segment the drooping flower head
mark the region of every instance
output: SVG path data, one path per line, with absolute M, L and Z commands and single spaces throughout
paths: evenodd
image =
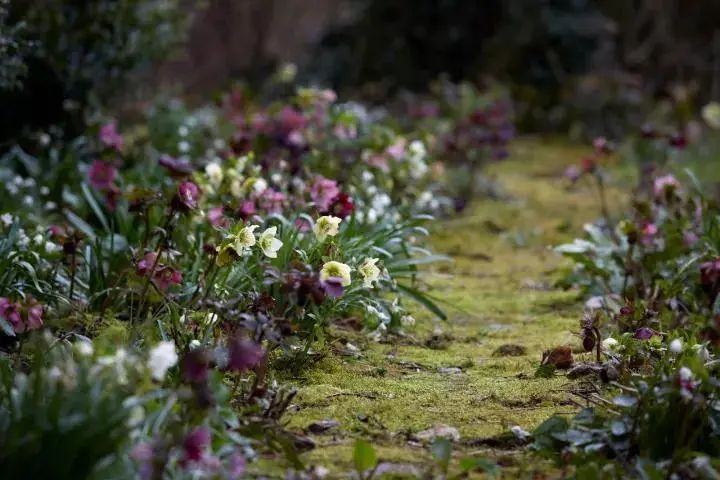
M 377 282 L 379 278 L 381 271 L 377 266 L 378 258 L 366 258 L 362 265 L 358 267 L 358 271 L 363 278 L 364 282 L 364 286 L 368 288 L 372 288 L 373 282 Z
M 183 211 L 188 211 L 197 208 L 200 195 L 200 189 L 193 181 L 186 180 L 179 184 L 177 193 L 175 196 L 173 204 L 176 209 Z
M 343 219 L 351 215 L 354 210 L 354 204 L 352 198 L 344 192 L 341 192 L 333 199 L 329 208 L 329 213 Z
M 347 265 L 337 261 L 329 261 L 324 264 L 320 272 L 320 277 L 321 281 L 326 281 L 332 277 L 341 278 L 341 285 L 345 287 L 351 284 L 351 274 L 350 276 L 351 268 Z
M 655 179 L 653 185 L 653 190 L 656 197 L 660 199 L 670 197 L 678 188 L 679 190 L 680 185 L 676 178 L 673 175 L 669 174 L 668 175 L 662 176 Z
M 272 258 L 277 258 L 277 254 L 278 250 L 282 247 L 283 243 L 282 241 L 276 238 L 277 227 L 273 226 L 265 230 L 260 236 L 258 242 L 259 247 L 267 257 Z
M 227 369 L 241 372 L 251 369 L 257 365 L 264 358 L 265 352 L 262 346 L 244 337 L 237 337 L 232 340 L 228 346 L 228 358 Z
M 338 298 L 342 296 L 344 292 L 343 279 L 340 277 L 329 277 L 321 282 L 322 287 L 327 296 L 334 298 Z
M 341 218 L 333 216 L 323 216 L 318 218 L 313 228 L 314 233 L 319 241 L 322 242 L 328 237 L 336 236 L 339 232 L 339 226 L 342 220 Z
M 119 133 L 117 129 L 117 123 L 114 119 L 100 128 L 99 138 L 103 144 L 107 147 L 116 149 L 118 151 L 122 151 L 124 144 L 124 139 Z
M 162 341 L 150 351 L 148 361 L 148 366 L 151 372 L 153 378 L 157 381 L 162 381 L 165 377 L 167 371 L 177 363 L 178 357 L 174 341 Z
M 187 434 L 183 442 L 183 462 L 198 462 L 202 460 L 210 444 L 211 438 L 210 430 L 206 427 L 199 427 Z
M 115 167 L 109 163 L 101 160 L 94 160 L 88 171 L 88 179 L 91 186 L 96 189 L 101 190 L 107 190 L 112 188 L 116 173 Z

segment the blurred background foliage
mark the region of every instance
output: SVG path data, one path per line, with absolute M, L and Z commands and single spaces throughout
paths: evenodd
M 238 79 L 257 84 L 283 62 L 297 63 L 299 80 L 333 87 L 341 93 L 380 103 L 401 91 L 423 91 L 440 76 L 483 83 L 488 77 L 505 83 L 513 93 L 520 129 L 569 131 L 584 135 L 606 134 L 619 137 L 625 126 L 647 117 L 660 100 L 670 99 L 686 110 L 674 119 L 681 124 L 685 114 L 720 95 L 720 2 L 668 0 L 315 0 L 311 7 L 303 0 L 35 0 L 2 0 L 0 6 L 0 143 L 4 148 L 31 133 L 57 125 L 70 137 L 79 133 L 96 109 L 143 99 L 169 87 L 189 95 L 204 96 Z

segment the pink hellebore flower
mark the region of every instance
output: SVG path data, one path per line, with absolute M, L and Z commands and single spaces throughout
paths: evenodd
M 656 197 L 661 198 L 671 194 L 680 187 L 679 183 L 674 176 L 669 174 L 664 176 L 659 177 L 654 180 L 653 189 Z
M 395 160 L 400 160 L 404 157 L 405 153 L 405 149 L 406 143 L 405 139 L 401 138 L 391 145 L 392 146 L 387 147 L 386 152 L 389 156 Z
M 310 190 L 310 197 L 320 211 L 327 211 L 331 205 L 333 200 L 335 199 L 340 192 L 336 181 L 321 176 L 317 176 Z
M 229 221 L 224 215 L 224 207 L 215 207 L 208 210 L 207 215 L 208 220 L 212 226 L 217 227 L 221 227 L 225 228 L 229 225 Z
M 259 201 L 263 209 L 272 214 L 277 214 L 283 212 L 283 204 L 286 199 L 286 195 L 283 193 L 270 188 L 267 188 L 262 194 Z
M 116 174 L 116 168 L 108 163 L 101 160 L 94 160 L 88 172 L 88 179 L 92 187 L 101 190 L 107 190 L 112 189 Z
M 21 305 L 17 302 L 11 302 L 8 298 L 0 297 L 0 317 L 7 321 L 12 326 L 13 330 L 17 333 L 24 331 L 24 326 L 21 315 Z
M 114 119 L 108 123 L 102 126 L 100 129 L 99 137 L 101 141 L 105 146 L 116 149 L 117 151 L 121 151 L 124 145 L 124 139 L 119 133 L 117 129 L 117 123 Z
M 180 210 L 187 211 L 197 208 L 198 204 L 198 200 L 201 192 L 199 187 L 194 182 L 186 180 L 180 183 L 178 187 L 178 191 L 175 197 L 175 207 Z

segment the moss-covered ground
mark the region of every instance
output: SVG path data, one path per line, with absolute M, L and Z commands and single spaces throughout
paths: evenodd
M 345 478 L 352 469 L 352 448 L 355 438 L 370 438 L 382 462 L 419 465 L 430 460 L 428 449 L 413 442 L 414 435 L 439 424 L 457 428 L 461 439 L 455 445 L 455 455 L 485 455 L 505 465 L 522 478 L 547 469 L 526 455 L 503 447 L 496 437 L 516 424 L 529 431 L 555 413 L 573 414 L 578 409 L 567 392 L 568 380 L 562 375 L 549 379 L 533 377 L 544 350 L 559 345 L 577 345 L 575 332 L 583 309 L 577 293 L 554 287 L 564 261 L 550 248 L 581 233 L 583 224 L 598 217 L 597 195 L 589 182 L 570 189 L 561 172 L 587 152 L 585 148 L 525 138 L 517 143 L 509 160 L 493 165 L 486 170 L 509 197 L 503 200 L 477 200 L 462 216 L 433 224 L 431 242 L 435 250 L 452 256 L 453 263 L 433 265 L 423 277 L 428 292 L 440 299 L 449 318 L 446 322 L 435 320 L 419 306 L 416 310 L 417 325 L 406 337 L 390 339 L 387 343 L 364 340 L 361 334 L 337 330 L 331 353 L 297 378 L 287 378 L 300 390 L 293 409 L 286 418 L 290 429 L 304 432 L 311 423 L 327 418 L 340 423 L 323 434 L 310 435 L 317 447 L 304 455 L 305 462 L 329 467 L 334 478 Z M 348 350 L 347 341 L 359 347 L 359 354 Z M 609 197 L 617 201 L 621 195 L 611 190 Z

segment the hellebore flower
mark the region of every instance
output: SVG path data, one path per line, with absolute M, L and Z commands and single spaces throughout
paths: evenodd
M 25 329 L 21 314 L 21 305 L 16 302 L 11 302 L 8 298 L 0 297 L 0 317 L 7 321 L 13 329 L 14 332 L 19 333 L 23 332 Z
M 240 229 L 238 233 L 233 237 L 233 246 L 236 252 L 239 254 L 246 248 L 250 248 L 256 244 L 256 239 L 253 231 L 259 227 L 256 225 L 249 225 Z
M 177 364 L 178 358 L 174 342 L 172 341 L 162 341 L 150 351 L 148 361 L 148 366 L 151 371 L 152 377 L 157 381 L 162 381 L 170 368 Z
M 237 337 L 232 340 L 228 346 L 228 362 L 226 368 L 230 370 L 234 370 L 240 372 L 248 370 L 256 366 L 263 359 L 265 352 L 263 348 L 258 344 L 244 337 Z
M 100 128 L 99 137 L 101 141 L 105 146 L 116 149 L 117 151 L 121 151 L 124 145 L 124 140 L 117 130 L 117 122 L 113 120 L 108 123 L 104 125 Z
M 310 190 L 310 196 L 320 212 L 324 212 L 328 211 L 333 201 L 338 195 L 340 192 L 336 181 L 321 176 L 317 176 Z
M 206 165 L 205 170 L 207 176 L 210 184 L 216 187 L 221 184 L 224 176 L 222 168 L 219 163 L 215 162 L 211 162 Z
M 270 213 L 281 213 L 283 209 L 283 203 L 286 199 L 286 195 L 283 193 L 270 188 L 264 190 L 259 200 L 260 203 L 263 209 Z
M 101 190 L 106 190 L 112 188 L 116 173 L 115 167 L 110 164 L 101 160 L 94 160 L 88 172 L 88 179 L 91 186 L 96 189 Z
M 332 277 L 337 277 L 341 279 L 341 285 L 345 287 L 351 284 L 351 278 L 350 274 L 351 268 L 347 265 L 343 263 L 335 261 L 329 261 L 324 264 L 320 272 L 320 281 L 326 281 Z
M 668 196 L 678 189 L 680 185 L 674 176 L 669 174 L 669 175 L 662 176 L 655 179 L 653 185 L 653 190 L 656 197 L 661 198 Z
M 199 462 L 204 456 L 206 449 L 210 446 L 211 437 L 210 430 L 206 427 L 200 427 L 191 431 L 185 438 L 182 445 L 184 455 L 183 460 L 185 462 Z
M 242 203 L 238 211 L 238 216 L 244 220 L 246 220 L 256 213 L 257 210 L 254 202 L 249 200 L 242 202 Z
M 720 103 L 715 102 L 711 102 L 703 107 L 701 112 L 703 120 L 705 121 L 707 125 L 714 129 L 720 129 Z
M 258 242 L 260 248 L 267 257 L 272 258 L 277 258 L 277 251 L 283 246 L 283 242 L 275 237 L 277 231 L 277 227 L 273 226 L 265 230 L 260 236 Z
M 377 258 L 366 258 L 363 264 L 358 268 L 358 272 L 360 273 L 363 278 L 364 282 L 364 286 L 368 288 L 372 288 L 373 282 L 377 282 L 380 274 L 380 269 L 376 265 L 379 259 Z
M 44 309 L 35 298 L 28 294 L 25 301 L 26 319 L 26 329 L 31 330 L 40 329 L 43 325 L 43 321 L 42 317 L 44 312 Z
M 567 168 L 564 172 L 564 177 L 571 181 L 573 183 L 577 182 L 582 174 L 581 170 L 577 167 L 577 166 L 573 165 L 568 167 Z
M 336 236 L 339 232 L 339 225 L 343 219 L 333 216 L 323 216 L 318 218 L 313 228 L 314 233 L 319 241 L 322 242 L 328 237 Z
M 659 335 L 654 330 L 648 327 L 640 327 L 635 331 L 634 335 L 633 335 L 635 339 L 644 340 L 648 340 L 654 336 L 655 335 Z
M 212 226 L 217 227 L 227 227 L 229 223 L 228 219 L 224 215 L 224 207 L 215 207 L 208 210 L 207 215 L 208 220 Z
M 182 363 L 182 370 L 185 380 L 193 384 L 202 384 L 207 381 L 210 367 L 210 359 L 207 351 L 199 349 L 189 351 L 183 358 Z
M 174 205 L 178 210 L 187 211 L 197 208 L 200 195 L 200 189 L 194 182 L 186 180 L 179 184 L 177 193 L 174 199 Z
M 333 298 L 338 298 L 342 296 L 344 292 L 343 281 L 342 277 L 328 277 L 326 280 L 322 281 L 322 287 L 327 295 Z
M 162 154 L 159 159 L 159 164 L 166 169 L 171 176 L 181 178 L 185 177 L 191 174 L 193 170 L 192 165 L 188 162 L 176 159 L 166 154 Z
M 352 198 L 344 192 L 341 192 L 333 199 L 329 208 L 329 212 L 334 215 L 342 219 L 343 219 L 351 215 L 354 209 L 354 204 Z

